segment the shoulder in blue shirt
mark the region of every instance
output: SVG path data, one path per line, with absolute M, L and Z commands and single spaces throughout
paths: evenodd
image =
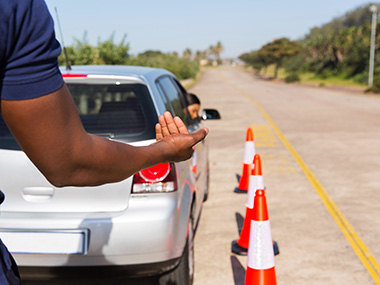
M 42 0 L 0 0 L 0 98 L 3 100 L 19 100 L 35 98 L 48 94 L 57 90 L 62 86 L 63 80 L 58 67 L 58 63 L 57 59 L 61 52 L 60 46 L 55 37 L 53 20 L 47 8 L 46 3 Z

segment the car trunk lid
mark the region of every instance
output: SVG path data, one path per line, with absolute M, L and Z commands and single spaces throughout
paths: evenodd
M 131 190 L 132 177 L 117 183 L 113 183 L 95 187 L 67 187 L 57 188 L 50 184 L 22 151 L 6 150 L 0 150 L 0 169 L 2 169 L 0 188 L 5 194 L 5 200 L 1 206 L 1 212 L 35 212 L 44 213 L 48 212 L 52 213 L 97 212 L 115 212 L 127 209 Z

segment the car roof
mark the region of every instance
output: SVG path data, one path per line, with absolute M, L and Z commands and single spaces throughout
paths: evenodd
M 81 74 L 90 75 L 94 75 L 117 76 L 134 77 L 144 81 L 145 82 L 153 82 L 157 78 L 163 75 L 173 75 L 172 73 L 164 69 L 160 68 L 146 67 L 138 66 L 116 65 L 75 65 L 71 66 L 71 70 L 67 70 L 66 67 L 62 66 L 60 68 L 62 74 L 69 75 Z

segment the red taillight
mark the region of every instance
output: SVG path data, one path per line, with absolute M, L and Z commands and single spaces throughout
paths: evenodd
M 87 74 L 62 74 L 62 77 L 67 78 L 74 78 L 87 77 Z
M 176 169 L 174 163 L 162 163 L 147 169 L 142 170 L 134 175 L 132 189 L 132 193 L 149 193 L 168 192 L 177 191 L 177 178 Z
M 139 172 L 140 176 L 147 181 L 152 183 L 159 182 L 160 182 L 166 178 L 170 171 L 170 164 L 168 163 L 162 163 L 143 170 Z

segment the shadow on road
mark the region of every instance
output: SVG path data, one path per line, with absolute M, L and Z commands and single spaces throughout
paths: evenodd
M 236 175 L 237 183 L 241 182 L 240 181 L 241 175 L 237 174 Z
M 236 212 L 235 214 L 237 225 L 238 231 L 238 235 L 240 236 L 242 228 L 243 228 L 244 221 L 244 217 L 239 213 Z
M 239 261 L 235 256 L 231 256 L 230 258 L 231 262 L 232 272 L 233 272 L 234 284 L 237 285 L 244 285 L 245 281 L 245 272 L 246 272 L 244 268 Z

